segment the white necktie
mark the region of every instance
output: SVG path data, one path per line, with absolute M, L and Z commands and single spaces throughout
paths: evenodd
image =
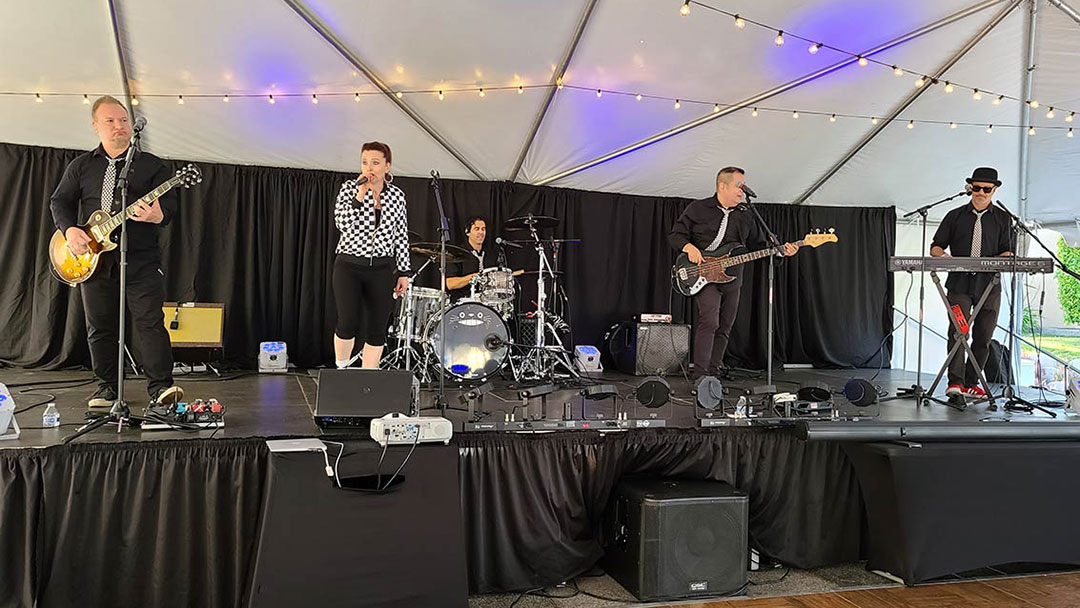
M 101 209 L 107 213 L 111 213 L 111 209 L 115 192 L 116 170 L 117 159 L 109 159 L 108 160 L 108 165 L 105 171 L 102 187 L 101 200 Z
M 719 228 L 717 235 L 712 242 L 706 249 L 706 251 L 713 251 L 719 247 L 726 233 L 729 218 L 731 209 L 720 207 L 724 214 L 724 216 Z
M 984 215 L 988 209 L 981 211 L 972 210 L 976 217 L 974 225 L 970 257 L 981 257 L 982 253 L 982 220 Z

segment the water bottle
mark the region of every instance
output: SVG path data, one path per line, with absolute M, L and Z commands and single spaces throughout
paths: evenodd
M 47 404 L 42 416 L 42 426 L 46 428 L 54 428 L 60 426 L 60 415 L 54 402 L 51 402 Z
M 736 404 L 734 418 L 745 418 L 747 414 L 747 397 L 744 395 L 740 396 Z

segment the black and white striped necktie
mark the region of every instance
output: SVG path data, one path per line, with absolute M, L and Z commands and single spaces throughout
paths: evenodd
M 719 227 L 718 233 L 712 242 L 706 249 L 706 251 L 713 251 L 717 249 L 723 240 L 727 229 L 729 217 L 732 210 L 721 206 L 720 208 L 724 215 L 724 216 Z
M 981 211 L 972 210 L 976 217 L 973 230 L 973 232 L 970 257 L 982 257 L 982 239 L 983 229 L 982 222 L 983 216 L 989 209 Z
M 107 213 L 111 213 L 111 209 L 115 193 L 116 175 L 116 164 L 118 159 L 109 158 L 108 165 L 105 171 L 101 195 L 101 209 Z

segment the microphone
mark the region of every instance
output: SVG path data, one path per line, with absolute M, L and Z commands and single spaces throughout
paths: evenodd
M 745 193 L 748 198 L 755 198 L 758 196 L 748 185 L 744 184 L 741 186 L 741 190 Z
M 141 132 L 145 127 L 147 123 L 146 118 L 142 116 L 138 116 L 135 120 L 133 127 L 133 134 L 137 134 Z
M 969 196 L 972 195 L 973 191 L 971 184 L 967 184 L 966 183 L 964 192 L 961 193 Z
M 367 176 L 365 175 L 361 175 L 357 180 L 357 186 L 362 185 L 368 182 L 369 180 Z
M 505 240 L 501 237 L 496 237 L 495 242 L 500 245 L 503 245 L 515 248 L 520 248 L 524 247 L 521 244 Z
M 484 341 L 484 345 L 487 350 L 492 351 L 496 351 L 507 343 L 502 339 L 502 338 L 494 334 L 489 334 Z

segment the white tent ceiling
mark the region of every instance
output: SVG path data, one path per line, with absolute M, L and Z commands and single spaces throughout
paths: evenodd
M 351 0 L 189 0 L 185 2 L 114 0 L 40 0 L 5 5 L 0 32 L 0 141 L 84 149 L 95 144 L 82 95 L 125 94 L 123 71 L 147 121 L 146 148 L 167 157 L 218 162 L 354 171 L 360 142 L 377 139 L 393 145 L 395 173 L 421 176 L 436 168 L 447 178 L 506 180 L 636 194 L 697 197 L 707 193 L 719 166 L 741 165 L 764 200 L 853 205 L 896 205 L 904 211 L 956 192 L 974 166 L 995 165 L 1005 183 L 998 195 L 1009 205 L 1019 209 L 1022 140 L 1031 146 L 1027 216 L 1074 233 L 1080 212 L 1080 137 L 1066 138 L 1061 110 L 1053 120 L 1044 116 L 1047 105 L 1080 110 L 1080 27 L 1063 0 L 707 0 L 680 18 L 680 0 L 469 0 L 370 2 Z M 910 73 L 898 79 L 887 66 L 850 64 L 761 101 L 757 118 L 747 108 L 713 115 L 712 103 L 735 104 L 850 58 L 826 47 L 812 56 L 798 36 L 862 53 L 943 20 L 948 22 L 871 56 L 918 73 L 934 73 L 980 33 L 986 34 L 940 77 L 1023 100 L 1031 2 L 1036 2 L 1033 94 L 1043 105 L 1025 122 L 1022 102 L 973 101 L 970 88 L 946 94 L 941 83 L 926 90 L 846 162 L 839 164 L 853 147 L 877 129 L 866 116 L 887 116 L 917 90 Z M 753 24 L 741 30 L 711 6 L 787 32 L 789 42 L 778 49 L 772 42 L 776 32 Z M 634 145 L 694 121 L 702 124 L 641 147 Z M 379 93 L 376 81 L 405 94 L 400 100 Z M 551 87 L 566 56 L 565 89 Z M 629 146 L 634 149 L 604 162 L 592 162 Z M 1027 136 L 1024 124 L 1037 126 L 1036 135 Z

